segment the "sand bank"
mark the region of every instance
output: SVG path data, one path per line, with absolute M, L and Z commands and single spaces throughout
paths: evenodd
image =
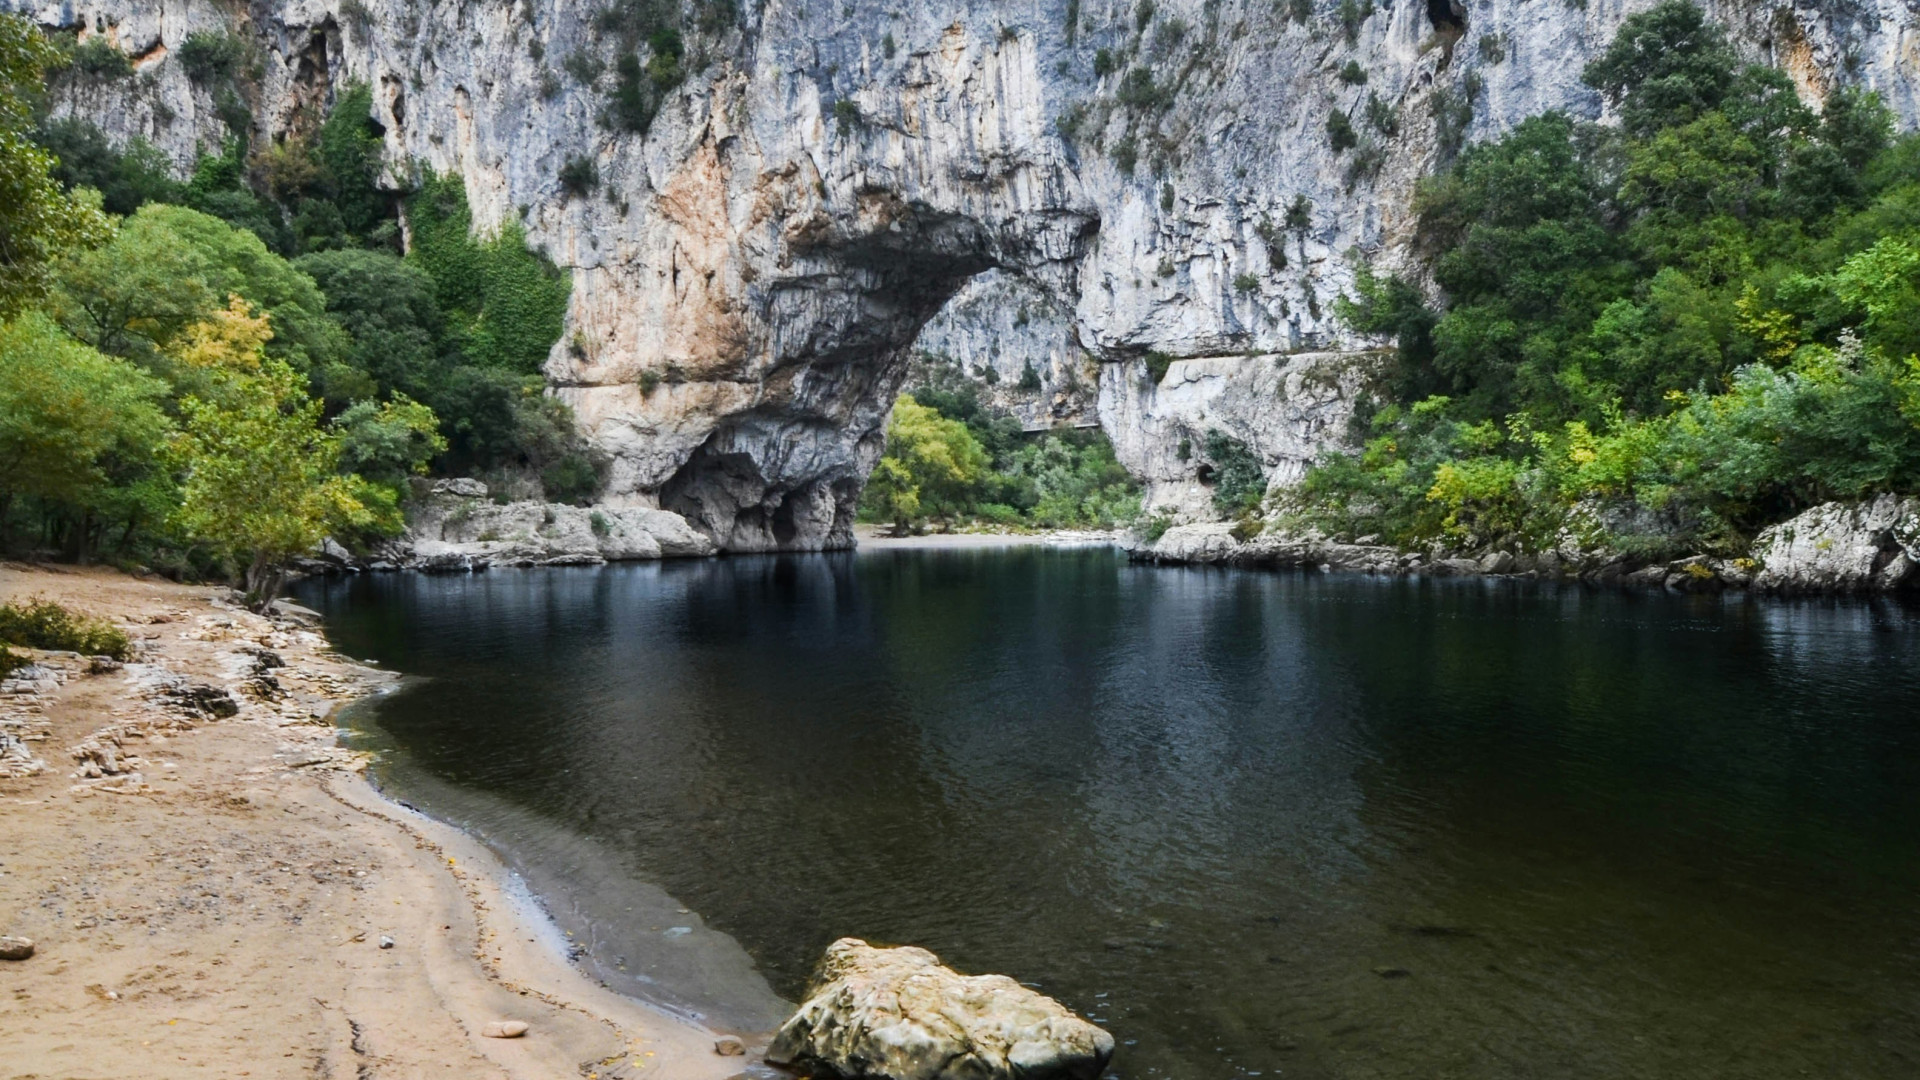
M 226 604 L 227 592 L 97 571 L 32 569 L 0 563 L 0 602 L 39 596 L 123 625 L 139 642 L 134 663 L 95 674 L 81 657 L 49 656 L 36 692 L 0 695 L 0 731 L 15 733 L 46 767 L 34 775 L 0 778 L 0 933 L 34 938 L 37 954 L 23 962 L 0 962 L 0 1078 L 165 1077 L 652 1077 L 715 1080 L 738 1073 L 743 1059 L 715 1054 L 713 1032 L 603 988 L 564 961 L 564 940 L 478 841 L 380 798 L 363 776 L 364 760 L 338 747 L 332 712 L 342 703 L 390 685 L 392 677 L 334 656 L 317 627 L 294 618 L 263 619 Z M 217 720 L 192 705 L 224 690 L 239 707 L 238 715 Z M 520 1020 L 530 1028 L 520 1039 L 483 1038 L 484 1024 Z M 111 756 L 111 771 L 76 761 L 71 749 L 88 743 Z

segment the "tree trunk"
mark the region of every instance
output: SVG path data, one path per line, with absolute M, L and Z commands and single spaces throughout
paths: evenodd
M 258 613 L 265 613 L 276 599 L 284 578 L 284 570 L 270 560 L 265 552 L 256 554 L 247 572 L 243 583 L 248 596 L 248 602 L 251 609 Z
M 137 508 L 129 517 L 126 527 L 116 547 L 116 555 L 124 557 L 129 548 L 131 539 L 136 529 L 141 516 Z

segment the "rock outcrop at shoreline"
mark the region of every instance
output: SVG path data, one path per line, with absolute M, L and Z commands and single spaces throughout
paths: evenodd
M 1705 592 L 1741 587 L 1774 592 L 1887 592 L 1920 587 L 1920 498 L 1885 495 L 1859 503 L 1826 503 L 1761 532 L 1744 559 L 1696 555 L 1674 560 L 1637 560 L 1617 552 L 1569 549 L 1540 552 L 1494 551 L 1475 554 L 1407 551 L 1373 543 L 1345 543 L 1314 536 L 1269 532 L 1242 537 L 1232 522 L 1179 524 L 1152 541 L 1136 541 L 1127 550 L 1134 561 L 1174 565 L 1214 565 L 1271 569 L 1304 568 L 1401 575 L 1521 577 Z
M 799 1010 L 778 1032 L 767 1050 L 767 1061 L 812 1075 L 827 1074 L 853 1080 L 867 1077 L 912 1080 L 1095 1080 L 1109 1062 L 1115 1045 L 1111 1035 L 1052 1000 L 1000 975 L 962 976 L 941 965 L 934 953 L 915 947 L 883 948 L 845 937 L 828 947 Z
M 1834 502 L 1815 507 L 1782 524 L 1765 529 L 1756 539 L 1752 557 L 1761 566 L 1753 581 L 1756 587 L 1792 591 L 1841 591 L 1890 590 L 1920 584 L 1920 498 L 1885 495 L 1856 504 Z
M 308 572 L 411 569 L 426 572 L 458 573 L 502 566 L 596 565 L 607 562 L 707 556 L 717 553 L 716 545 L 676 513 L 646 508 L 583 507 L 533 501 L 493 503 L 486 484 L 472 479 L 435 480 L 407 508 L 407 533 L 360 558 L 330 540 L 301 567 Z

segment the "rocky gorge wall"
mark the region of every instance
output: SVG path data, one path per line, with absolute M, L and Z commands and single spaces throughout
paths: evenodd
M 480 228 L 519 218 L 532 241 L 573 274 L 568 330 L 547 364 L 548 380 L 610 462 L 601 500 L 610 507 L 670 509 L 728 550 L 813 549 L 850 544 L 853 508 L 915 348 L 952 359 L 1031 426 L 1099 421 L 1157 509 L 1207 517 L 1207 463 L 1190 448 L 1215 428 L 1253 449 L 1277 485 L 1344 432 L 1374 342 L 1354 340 L 1333 321 L 1332 299 L 1351 283 L 1355 257 L 1406 270 L 1412 186 L 1464 139 L 1487 138 L 1544 109 L 1603 115 L 1579 69 L 1646 0 L 1380 1 L 1347 6 L 1262 0 L 951 0 L 921 5 L 766 0 L 698 29 L 689 8 L 685 79 L 668 92 L 644 135 L 604 122 L 618 54 L 634 49 L 600 27 L 601 3 L 576 0 L 258 0 L 250 5 L 184 0 L 0 0 L 48 25 L 104 37 L 135 59 L 134 79 L 65 89 L 55 109 L 87 116 L 117 138 L 148 137 L 183 167 L 223 135 L 216 103 L 173 56 L 193 31 L 238 28 L 262 44 L 266 63 L 248 93 L 256 138 L 271 138 L 352 81 L 371 84 L 397 185 L 423 167 L 461 174 Z M 1708 3 L 1744 51 L 1788 70 L 1810 100 L 1844 80 L 1875 87 L 1908 126 L 1920 112 L 1920 13 L 1903 0 Z M 1325 128 L 1334 110 L 1352 117 L 1361 146 L 1335 154 Z M 599 187 L 570 195 L 559 176 L 568 161 L 593 162 Z M 1393 134 L 1365 120 L 1369 94 L 1383 101 Z M 1366 75 L 1364 86 L 1340 78 L 1350 60 Z

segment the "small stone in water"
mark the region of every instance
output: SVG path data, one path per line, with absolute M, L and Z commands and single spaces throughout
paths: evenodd
M 528 1031 L 529 1027 L 528 1023 L 517 1021 L 495 1021 L 485 1025 L 481 1032 L 483 1037 L 504 1039 L 521 1037 Z
M 715 1053 L 724 1056 L 740 1056 L 745 1054 L 746 1048 L 744 1044 L 740 1039 L 730 1036 L 723 1036 L 715 1041 L 714 1046 Z
M 8 936 L 0 936 L 0 960 L 21 961 L 31 958 L 35 951 L 35 943 L 26 937 Z
M 1373 968 L 1373 972 L 1380 977 L 1389 979 L 1409 977 L 1411 973 L 1408 969 L 1382 966 Z

